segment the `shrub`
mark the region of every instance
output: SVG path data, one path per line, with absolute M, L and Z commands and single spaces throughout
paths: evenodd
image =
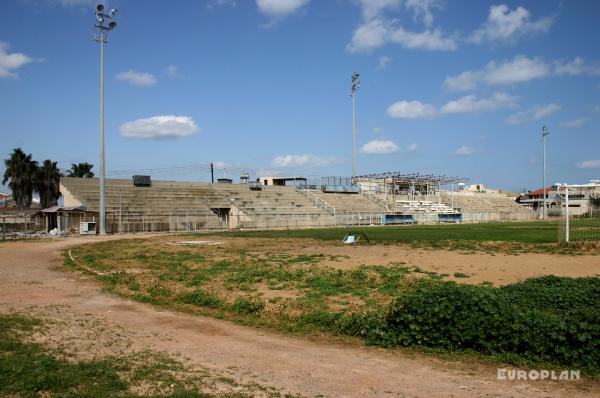
M 264 309 L 265 305 L 264 301 L 259 298 L 255 297 L 239 297 L 233 302 L 232 309 L 235 313 L 243 315 L 254 314 L 258 313 Z
M 179 299 L 183 303 L 212 308 L 218 308 L 222 304 L 222 300 L 217 296 L 212 293 L 206 291 L 202 289 L 197 289 L 189 293 L 182 294 Z
M 374 340 L 378 344 L 415 345 L 452 350 L 471 349 L 488 354 L 517 354 L 523 359 L 547 362 L 598 370 L 600 362 L 600 278 L 576 278 L 542 277 L 499 288 L 484 285 L 474 286 L 431 280 L 416 281 L 412 288 L 403 294 L 393 303 L 387 316 L 387 325 L 392 338 L 387 333 L 384 341 Z

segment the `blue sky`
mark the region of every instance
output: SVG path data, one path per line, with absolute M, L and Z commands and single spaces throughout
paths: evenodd
M 129 177 L 135 170 L 154 169 L 157 177 L 207 181 L 209 174 L 203 164 L 218 163 L 217 175 L 237 176 L 242 169 L 264 174 L 351 175 L 351 122 L 350 75 L 356 70 L 362 77 L 357 99 L 358 174 L 391 171 L 431 173 L 467 177 L 474 183 L 518 191 L 542 186 L 541 126 L 548 125 L 548 182 L 581 183 L 600 176 L 600 55 L 598 47 L 600 2 L 591 1 L 365 0 L 177 0 L 112 0 L 105 5 L 118 8 L 117 25 L 106 48 L 106 135 L 108 175 Z M 39 161 L 50 157 L 65 169 L 75 162 L 98 163 L 98 45 L 90 40 L 93 29 L 95 2 L 86 0 L 3 0 L 3 22 L 0 26 L 0 153 L 3 159 L 18 145 Z

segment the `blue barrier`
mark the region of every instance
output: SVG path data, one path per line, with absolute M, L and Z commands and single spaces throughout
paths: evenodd
M 461 223 L 462 221 L 462 214 L 458 213 L 454 213 L 456 214 L 438 214 L 438 223 Z
M 383 220 L 382 220 L 384 225 L 403 224 L 415 224 L 416 222 L 413 215 L 399 214 L 387 214 L 383 215 Z

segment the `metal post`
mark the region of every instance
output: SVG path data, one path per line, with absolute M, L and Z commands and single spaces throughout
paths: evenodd
M 105 224 L 105 164 L 104 131 L 104 45 L 105 39 L 103 30 L 101 30 L 100 35 L 100 177 L 99 220 L 99 231 L 100 235 L 106 235 Z
M 566 202 L 565 200 L 566 209 L 565 236 L 565 240 L 568 244 L 570 238 L 569 233 L 569 198 L 568 185 L 565 184 L 565 191 Z
M 355 153 L 356 149 L 356 140 L 355 119 L 355 94 L 353 90 L 352 97 L 352 174 L 353 180 L 356 175 L 356 157 Z
M 210 166 L 211 174 L 211 183 L 214 183 L 214 166 L 212 162 L 211 162 Z
M 355 110 L 355 100 L 356 92 L 360 86 L 360 82 L 359 78 L 360 76 L 357 72 L 353 72 L 352 75 L 351 98 L 352 96 L 352 178 L 351 185 L 354 184 L 354 179 L 356 176 L 357 171 L 356 160 L 356 133 Z
M 117 13 L 117 9 L 111 9 L 108 14 L 104 14 L 104 5 L 101 3 L 96 6 L 96 14 L 97 24 L 94 26 L 99 29 L 99 34 L 94 36 L 94 40 L 100 42 L 100 146 L 99 163 L 100 175 L 99 198 L 99 235 L 106 235 L 105 193 L 105 157 L 104 122 L 104 46 L 106 42 L 108 32 L 116 27 L 116 22 L 112 19 Z M 104 25 L 106 20 L 110 20 L 108 26 Z
M 122 234 L 122 194 L 120 191 L 119 213 L 119 234 Z
M 543 126 L 542 129 L 543 151 L 543 219 L 545 220 L 547 218 L 547 214 L 546 183 L 546 138 L 549 134 L 549 130 L 547 126 Z

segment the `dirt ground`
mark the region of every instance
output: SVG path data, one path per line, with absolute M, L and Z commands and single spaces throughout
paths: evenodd
M 86 237 L 42 242 L 10 242 L 0 244 L 0 306 L 3 312 L 12 309 L 35 315 L 39 314 L 69 326 L 53 329 L 48 339 L 55 345 L 72 346 L 81 355 L 100 356 L 114 350 L 134 350 L 151 349 L 185 359 L 187 366 L 200 368 L 232 378 L 243 385 L 255 384 L 272 387 L 281 392 L 309 396 L 369 397 L 374 396 L 419 397 L 477 396 L 510 397 L 568 397 L 600 396 L 600 382 L 594 380 L 564 381 L 497 381 L 497 364 L 451 361 L 429 357 L 406 350 L 387 350 L 332 341 L 328 338 L 293 336 L 237 325 L 226 321 L 159 310 L 149 305 L 129 301 L 105 294 L 94 280 L 62 271 L 62 251 L 74 245 L 111 238 Z M 306 254 L 315 253 L 344 256 L 331 261 L 332 267 L 401 262 L 440 273 L 461 272 L 474 275 L 462 282 L 474 282 L 487 280 L 501 284 L 532 276 L 550 273 L 573 276 L 600 274 L 599 257 L 570 257 L 539 255 L 521 255 L 517 256 L 477 254 L 467 255 L 390 246 L 372 247 L 338 247 L 313 241 L 298 243 L 297 247 L 286 247 Z M 226 242 L 232 245 L 251 245 L 259 252 L 269 243 L 240 239 Z M 129 343 L 113 345 L 94 335 L 98 332 Z M 273 250 L 285 247 L 280 242 Z
M 202 240 L 230 249 L 243 251 L 249 254 L 261 255 L 266 253 L 275 254 L 314 255 L 322 254 L 326 257 L 319 264 L 336 268 L 349 269 L 356 268 L 362 265 L 399 265 L 409 267 L 417 267 L 426 272 L 435 272 L 439 274 L 449 274 L 444 280 L 454 280 L 463 283 L 478 284 L 484 282 L 490 282 L 498 286 L 512 283 L 536 276 L 551 275 L 571 277 L 590 276 L 600 276 L 600 255 L 564 255 L 529 253 L 510 254 L 498 252 L 490 253 L 479 252 L 467 254 L 457 251 L 417 248 L 413 248 L 407 245 L 343 245 L 338 242 L 322 241 L 307 239 L 266 239 L 220 238 L 207 238 Z M 193 240 L 172 238 L 174 243 L 182 242 L 191 248 Z M 453 276 L 457 272 L 468 275 L 468 278 L 457 278 Z

